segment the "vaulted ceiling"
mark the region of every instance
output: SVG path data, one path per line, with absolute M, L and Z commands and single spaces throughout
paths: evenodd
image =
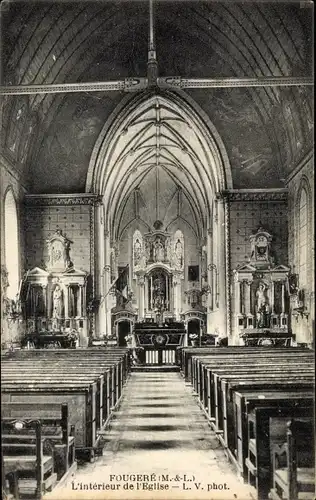
M 310 76 L 312 72 L 312 2 L 260 2 L 170 1 L 156 1 L 155 15 L 159 75 L 180 75 L 184 77 L 213 77 Z M 146 0 L 114 1 L 64 2 L 20 1 L 8 3 L 2 14 L 2 84 L 20 85 L 46 83 L 88 82 L 146 75 L 148 26 L 148 6 Z M 89 161 L 95 143 L 104 124 L 124 96 L 121 92 L 77 93 L 22 96 L 9 96 L 2 100 L 2 152 L 22 175 L 31 192 L 79 192 L 85 190 Z M 312 145 L 312 92 L 309 87 L 270 87 L 251 89 L 199 89 L 186 91 L 207 115 L 221 136 L 230 160 L 234 187 L 278 187 Z

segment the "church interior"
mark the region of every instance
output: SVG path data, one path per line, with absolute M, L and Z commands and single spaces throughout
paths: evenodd
M 172 498 L 180 490 L 185 498 L 283 500 L 313 499 L 315 494 L 314 410 L 314 350 L 315 346 L 313 104 L 313 3 L 309 0 L 95 0 L 47 1 L 5 0 L 1 2 L 0 150 L 1 248 L 2 466 L 4 498 L 115 498 L 126 492 L 126 498 Z

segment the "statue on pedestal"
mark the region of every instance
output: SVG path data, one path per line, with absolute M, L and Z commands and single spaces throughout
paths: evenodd
M 57 284 L 54 290 L 53 295 L 53 330 L 57 330 L 60 324 L 60 321 L 62 317 L 63 307 L 63 294 L 61 289 L 59 285 Z
M 269 323 L 269 306 L 268 299 L 266 295 L 266 286 L 265 284 L 261 282 L 256 293 L 257 303 L 257 327 L 260 328 L 267 328 L 270 326 Z

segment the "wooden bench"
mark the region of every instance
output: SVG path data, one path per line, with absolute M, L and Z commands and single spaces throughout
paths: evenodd
M 273 359 L 273 364 L 277 363 L 294 368 L 299 361 L 295 356 L 291 357 L 286 357 L 277 353 L 273 353 L 269 356 L 260 354 L 254 354 L 250 357 L 246 355 L 239 354 L 238 356 L 232 355 L 224 356 L 203 357 L 200 364 L 203 370 L 202 377 L 196 379 L 192 377 L 192 382 L 199 397 L 202 404 L 208 413 L 210 417 L 215 417 L 215 395 L 213 386 L 212 374 L 215 369 L 220 370 L 224 373 L 226 369 L 229 375 L 237 370 L 244 370 L 244 372 L 249 374 L 254 366 L 261 366 L 262 370 L 271 366 L 271 360 Z M 311 355 L 299 358 L 306 368 L 312 365 L 310 361 Z
M 213 373 L 215 400 L 215 422 L 216 430 L 224 433 L 224 425 L 227 420 L 227 403 L 229 396 L 229 383 L 234 381 L 238 383 L 239 387 L 248 385 L 253 387 L 264 386 L 268 389 L 278 388 L 278 386 L 285 387 L 288 385 L 293 386 L 294 382 L 303 387 L 314 382 L 314 372 L 313 368 L 303 370 L 302 367 L 299 373 L 297 368 L 291 369 L 287 369 L 284 367 L 277 369 L 270 368 L 271 370 L 257 368 L 258 370 L 254 368 L 250 375 L 248 369 L 245 373 L 236 371 L 235 375 L 230 375 L 218 373 Z
M 53 451 L 54 463 L 54 469 L 57 474 L 57 479 L 60 480 L 64 476 L 74 472 L 76 468 L 75 458 L 74 429 L 69 425 L 68 406 L 66 403 L 61 404 L 3 403 L 1 408 L 2 418 L 7 419 L 16 419 L 24 421 L 28 421 L 34 419 L 39 420 L 42 426 L 42 439 L 48 442 Z M 2 449 L 4 453 L 12 451 L 18 451 L 22 442 L 24 449 L 27 444 L 30 449 L 35 448 L 34 435 L 31 433 L 22 435 L 19 433 L 19 442 L 17 443 L 16 433 L 2 434 Z
M 17 448 L 12 447 L 9 455 L 7 448 L 3 454 L 3 466 L 4 482 L 8 481 L 10 493 L 14 494 L 14 498 L 19 498 L 21 493 L 32 495 L 32 498 L 41 499 L 43 494 L 52 490 L 57 480 L 57 475 L 54 471 L 54 460 L 52 454 L 44 453 L 43 447 L 44 441 L 42 437 L 41 421 L 22 421 L 2 418 L 2 434 L 11 434 L 15 436 L 16 441 L 11 443 L 17 445 Z M 31 446 L 29 443 L 23 443 L 23 438 L 19 437 L 27 432 L 32 432 L 36 444 Z
M 268 497 L 272 500 L 298 500 L 303 497 L 306 500 L 313 500 L 315 497 L 315 462 L 314 439 L 314 427 L 312 421 L 303 421 L 292 419 L 287 425 L 286 441 L 281 445 L 274 445 L 272 451 L 273 486 Z
M 91 459 L 98 448 L 99 434 L 110 417 L 112 410 L 118 402 L 128 371 L 127 349 L 118 349 L 111 350 L 67 350 L 51 351 L 47 350 L 25 351 L 20 351 L 17 356 L 11 355 L 4 360 L 2 372 L 3 401 L 28 401 L 28 397 L 37 402 L 54 401 L 57 395 L 59 401 L 69 401 L 76 394 L 76 403 L 72 402 L 69 408 L 71 422 L 76 428 L 76 453 L 89 451 Z
M 266 352 L 258 351 L 251 352 L 251 356 L 247 353 L 242 352 L 242 350 L 237 353 L 231 353 L 216 355 L 196 356 L 192 356 L 191 361 L 192 366 L 191 375 L 191 383 L 199 394 L 199 390 L 205 382 L 205 367 L 214 364 L 214 362 L 224 364 L 229 362 L 234 363 L 238 366 L 241 364 L 253 363 L 255 359 L 259 360 L 263 362 L 269 363 L 272 358 L 275 360 L 284 360 L 289 363 L 293 360 L 295 362 L 299 360 L 303 363 L 307 361 L 313 361 L 313 354 L 311 351 L 307 352 L 285 352 L 279 349 L 280 350 L 264 351 Z
M 295 353 L 303 352 L 307 353 L 311 351 L 307 348 L 299 347 L 285 347 L 287 348 L 276 347 L 272 348 L 263 346 L 259 347 L 233 346 L 223 348 L 219 347 L 199 347 L 195 348 L 189 347 L 180 347 L 178 357 L 179 363 L 183 373 L 186 380 L 191 378 L 191 372 L 191 363 L 190 363 L 192 356 L 200 356 L 204 355 L 211 354 L 215 356 L 220 355 L 228 355 L 232 353 L 237 355 L 240 353 L 249 354 L 253 354 L 257 351 L 264 353 L 272 350 L 276 352 L 285 352 L 283 353 L 297 352 Z
M 253 365 L 270 368 L 272 359 L 274 365 L 297 366 L 298 362 L 304 366 L 310 366 L 314 363 L 312 356 L 306 356 L 302 357 L 290 356 L 286 357 L 282 355 L 274 354 L 267 356 L 257 354 L 250 357 L 246 355 L 232 356 L 215 358 L 202 358 L 199 363 L 198 377 L 192 380 L 193 386 L 201 401 L 204 405 L 206 404 L 207 388 L 209 384 L 209 378 L 211 375 L 211 371 L 215 368 L 229 371 L 233 373 L 235 369 L 242 369 L 249 370 Z
M 227 454 L 236 466 L 240 476 L 249 480 L 262 500 L 267 498 L 267 491 L 263 492 L 264 484 L 261 478 L 257 479 L 251 472 L 257 473 L 257 462 L 254 466 L 250 459 L 255 455 L 249 456 L 250 450 L 254 451 L 256 444 L 256 439 L 248 440 L 248 411 L 254 411 L 261 408 L 266 408 L 273 413 L 287 412 L 296 411 L 298 415 L 306 410 L 311 411 L 313 399 L 314 371 L 314 353 L 306 349 L 286 348 L 248 348 L 240 347 L 235 349 L 227 348 L 223 349 L 211 348 L 209 350 L 192 348 L 182 356 L 183 368 L 186 370 L 199 401 Z M 270 449 L 269 433 L 266 441 L 258 439 L 256 455 L 261 456 L 262 450 Z M 241 395 L 239 408 L 234 394 L 238 392 L 248 391 L 253 395 L 247 400 Z M 273 433 L 277 427 L 273 421 L 271 428 Z M 247 420 L 246 429 L 243 423 L 243 418 Z

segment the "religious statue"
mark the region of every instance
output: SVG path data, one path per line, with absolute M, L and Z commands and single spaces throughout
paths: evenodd
M 183 247 L 181 242 L 180 239 L 178 239 L 175 245 L 174 254 L 175 252 L 175 267 L 179 269 L 181 269 L 183 266 Z
M 141 260 L 142 254 L 142 245 L 138 238 L 137 238 L 134 244 L 134 261 L 135 265 L 139 265 Z
M 164 246 L 159 237 L 158 237 L 154 245 L 154 258 L 155 262 L 162 261 L 164 261 Z
M 266 296 L 266 286 L 265 284 L 261 282 L 256 293 L 257 303 L 257 324 L 258 328 L 265 328 L 269 327 L 269 307 L 268 300 Z
M 72 269 L 74 266 L 72 260 L 71 262 L 70 253 L 70 240 L 66 239 L 65 238 L 64 247 L 65 257 L 66 269 Z
M 145 253 L 146 261 L 148 262 L 152 260 L 152 247 L 150 243 L 151 242 L 146 241 L 145 246 Z
M 63 300 L 63 296 L 62 291 L 59 285 L 56 285 L 56 286 L 53 293 L 53 318 L 58 319 L 62 318 Z

